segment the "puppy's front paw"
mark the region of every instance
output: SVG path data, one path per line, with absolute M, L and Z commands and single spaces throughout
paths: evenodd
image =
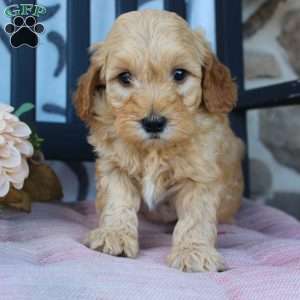
M 89 233 L 84 243 L 86 245 L 91 249 L 100 251 L 104 253 L 116 256 L 123 255 L 130 257 L 136 257 L 138 253 L 138 243 L 137 234 L 127 231 L 122 229 L 118 230 L 114 228 L 96 228 Z
M 206 246 L 191 246 L 189 247 L 174 247 L 171 252 L 171 253 L 168 257 L 167 261 L 169 266 L 180 270 L 186 272 L 194 272 L 215 271 L 219 271 L 224 270 L 225 267 L 221 257 L 215 248 Z

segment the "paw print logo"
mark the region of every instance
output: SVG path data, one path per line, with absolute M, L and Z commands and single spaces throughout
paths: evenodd
M 41 23 L 37 23 L 35 18 L 32 16 L 27 16 L 25 19 L 21 16 L 16 16 L 13 21 L 5 26 L 5 31 L 12 36 L 10 36 L 10 42 L 12 47 L 17 48 L 23 45 L 26 45 L 30 47 L 35 48 L 38 44 L 38 34 L 44 32 L 44 27 Z

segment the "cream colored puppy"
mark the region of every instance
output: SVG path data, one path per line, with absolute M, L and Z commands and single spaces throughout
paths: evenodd
M 227 114 L 236 103 L 236 88 L 226 67 L 220 63 L 212 53 L 201 33 L 191 31 L 185 21 L 174 13 L 163 11 L 148 10 L 127 13 L 117 19 L 105 41 L 93 47 L 90 68 L 80 79 L 74 102 L 79 115 L 90 128 L 89 142 L 93 145 L 96 153 L 97 207 L 99 214 L 99 225 L 87 237 L 86 243 L 90 248 L 109 254 L 136 257 L 138 253 L 138 221 L 137 214 L 141 207 L 146 208 L 146 215 L 155 220 L 170 221 L 178 219 L 173 235 L 173 245 L 168 260 L 169 265 L 184 271 L 215 271 L 223 268 L 223 262 L 215 247 L 218 220 L 224 222 L 231 220 L 234 214 L 238 210 L 243 190 L 241 163 L 243 148 L 241 141 L 235 137 L 230 127 Z

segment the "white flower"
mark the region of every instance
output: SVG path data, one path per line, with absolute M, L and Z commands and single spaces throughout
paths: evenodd
M 15 189 L 22 189 L 25 180 L 29 174 L 29 169 L 27 161 L 27 158 L 33 156 L 33 146 L 28 140 L 31 133 L 30 128 L 23 122 L 19 120 L 19 118 L 12 114 L 14 108 L 0 102 L 0 197 L 4 197 L 8 192 L 11 184 Z

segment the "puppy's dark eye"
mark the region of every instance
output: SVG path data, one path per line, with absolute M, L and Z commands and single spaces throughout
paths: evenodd
M 179 83 L 182 82 L 183 82 L 187 75 L 187 71 L 183 69 L 175 69 L 173 73 L 173 80 Z
M 130 85 L 132 81 L 132 77 L 131 73 L 127 72 L 124 72 L 118 75 L 118 79 L 120 83 L 126 86 L 129 86 Z

